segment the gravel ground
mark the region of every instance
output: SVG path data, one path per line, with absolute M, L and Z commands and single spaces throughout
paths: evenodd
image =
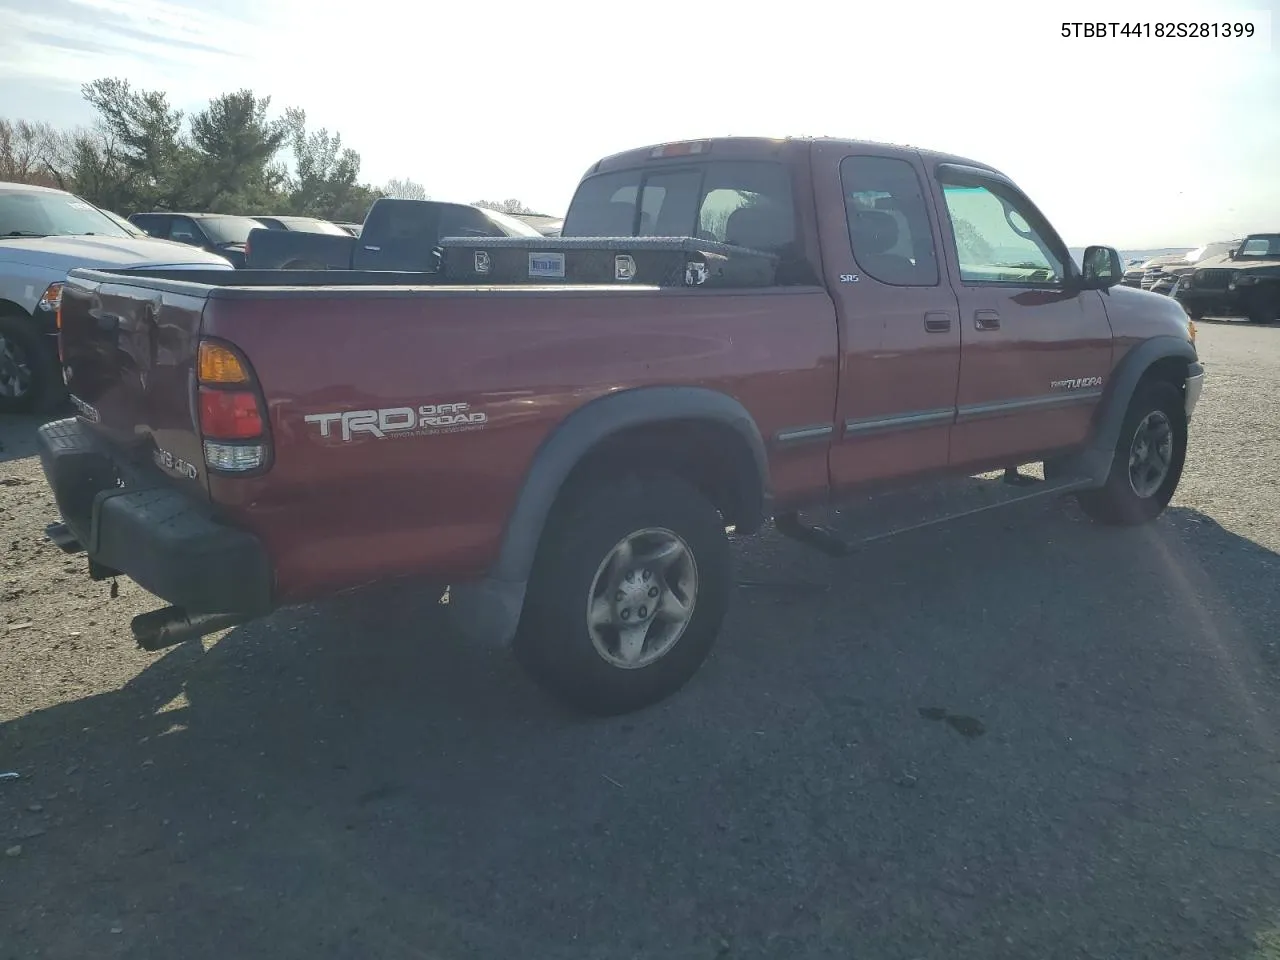
M 33 421 L 0 420 L 0 770 L 21 774 L 0 784 L 0 958 L 649 958 L 1276 958 L 1280 956 L 1280 406 L 1280 329 L 1202 324 L 1201 345 L 1211 376 L 1194 425 L 1189 466 L 1176 502 L 1157 524 L 1136 532 L 1097 529 L 1068 502 L 1027 505 L 890 541 L 836 562 L 769 534 L 738 544 L 740 592 L 714 655 L 683 693 L 648 711 L 609 721 L 580 720 L 547 701 L 504 656 L 468 649 L 443 630 L 431 599 L 392 590 L 299 609 L 155 656 L 132 648 L 128 619 L 159 603 L 123 579 L 116 598 L 41 538 L 53 507 L 31 448 Z

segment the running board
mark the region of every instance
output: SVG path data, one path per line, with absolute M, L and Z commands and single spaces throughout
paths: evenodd
M 833 557 L 847 557 L 859 547 L 908 533 L 1044 497 L 1067 494 L 1097 486 L 1097 481 L 1090 477 L 1077 475 L 1061 476 L 1048 481 L 1018 472 L 1012 467 L 999 479 L 966 478 L 870 496 L 840 509 L 844 525 L 860 532 L 848 538 L 833 527 L 805 523 L 795 511 L 774 516 L 774 525 L 781 534 Z M 922 504 L 927 506 L 930 500 L 943 501 L 931 516 L 920 517 Z

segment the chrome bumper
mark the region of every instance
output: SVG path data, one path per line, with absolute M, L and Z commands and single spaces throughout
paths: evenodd
M 1190 421 L 1203 389 L 1205 374 L 1204 366 L 1199 363 L 1192 363 L 1189 368 L 1188 375 L 1185 382 L 1185 409 L 1187 420 Z

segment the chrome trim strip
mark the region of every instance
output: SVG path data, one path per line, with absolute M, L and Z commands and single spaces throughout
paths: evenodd
M 818 439 L 830 436 L 834 431 L 834 427 L 830 424 L 818 424 L 808 426 L 788 428 L 778 431 L 773 439 L 777 443 L 793 443 L 808 440 Z
M 957 422 L 994 417 L 1023 412 L 1028 410 L 1082 404 L 1100 399 L 1104 393 L 1102 389 L 1085 390 L 1065 392 L 1010 400 L 960 406 L 957 410 Z
M 844 431 L 846 437 L 887 430 L 910 429 L 934 426 L 952 422 L 956 412 L 954 407 L 931 410 L 918 411 L 902 414 L 870 418 L 850 419 L 844 422 Z

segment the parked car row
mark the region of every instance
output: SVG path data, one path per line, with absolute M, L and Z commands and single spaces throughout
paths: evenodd
M 1241 317 L 1257 323 L 1270 323 L 1280 319 L 1280 233 L 1257 233 L 1241 238 L 1211 242 L 1182 254 L 1169 254 L 1151 258 L 1126 270 L 1123 284 L 1176 298 L 1194 320 L 1204 317 Z
M 374 202 L 363 224 L 337 223 L 319 218 L 279 214 L 246 216 L 205 212 L 169 211 L 137 212 L 128 217 L 101 209 L 68 192 L 16 183 L 0 183 L 0 414 L 45 410 L 65 395 L 56 350 L 56 318 L 66 272 L 77 266 L 92 268 L 386 270 L 434 273 L 439 267 L 439 242 L 442 237 L 537 237 L 559 234 L 560 220 L 537 217 L 538 227 L 521 218 L 466 204 L 386 198 Z
M 242 249 L 242 261 L 236 265 L 252 269 L 323 270 L 388 270 L 435 273 L 439 266 L 439 240 L 444 237 L 540 237 L 544 235 L 522 219 L 477 206 L 436 201 L 381 197 L 372 204 L 357 236 L 258 229 L 251 230 Z

